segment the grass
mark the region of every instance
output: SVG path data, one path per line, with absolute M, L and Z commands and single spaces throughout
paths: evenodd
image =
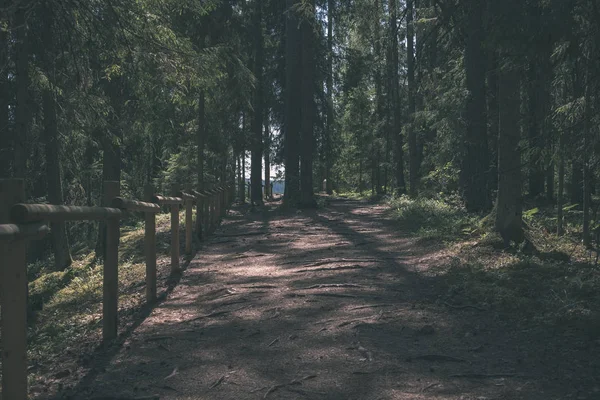
M 400 230 L 420 239 L 434 239 L 444 241 L 449 261 L 434 269 L 432 278 L 442 286 L 444 294 L 441 300 L 455 305 L 472 305 L 495 312 L 498 317 L 524 324 L 532 324 L 565 330 L 595 340 L 600 338 L 600 268 L 592 264 L 590 254 L 579 245 L 580 230 L 577 211 L 569 211 L 566 215 L 566 235 L 559 237 L 555 234 L 556 222 L 554 209 L 541 209 L 534 213 L 529 213 L 525 219 L 528 237 L 535 247 L 535 251 L 523 251 L 519 248 L 503 249 L 501 238 L 491 230 L 488 219 L 467 213 L 456 199 L 410 199 L 405 196 L 389 200 L 390 215 L 397 220 Z
M 29 283 L 29 308 L 30 318 L 28 355 L 31 368 L 29 379 L 32 386 L 44 382 L 54 373 L 78 363 L 85 365 L 85 361 L 101 343 L 103 266 L 95 262 L 92 250 L 77 259 L 64 271 L 56 272 L 48 271 L 46 265 L 52 265 L 51 260 L 29 266 L 30 274 L 36 278 Z M 137 223 L 122 227 L 119 250 L 119 320 L 120 330 L 132 322 L 135 314 L 145 303 L 144 223 Z M 159 289 L 166 286 L 170 270 L 170 214 L 159 214 L 156 219 L 157 233 L 157 251 L 159 259 L 157 267 Z M 180 245 L 184 246 L 185 213 L 183 210 L 180 214 Z
M 406 196 L 389 199 L 391 217 L 398 221 L 400 229 L 424 240 L 433 240 L 456 241 L 472 235 L 478 231 L 478 217 L 468 214 L 458 200 L 451 198 L 446 200 L 425 198 L 411 199 Z

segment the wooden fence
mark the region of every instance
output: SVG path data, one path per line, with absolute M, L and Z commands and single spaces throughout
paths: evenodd
M 2 313 L 1 328 L 2 338 L 2 390 L 0 398 L 15 400 L 27 400 L 27 278 L 26 245 L 28 241 L 39 239 L 50 232 L 47 222 L 62 221 L 82 221 L 97 220 L 106 222 L 106 245 L 103 270 L 103 342 L 109 342 L 117 337 L 118 319 L 118 255 L 120 232 L 120 219 L 133 212 L 143 212 L 145 216 L 146 299 L 150 304 L 157 299 L 156 243 L 156 215 L 165 205 L 171 208 L 171 272 L 177 272 L 180 267 L 179 214 L 180 206 L 185 207 L 185 252 L 191 256 L 193 231 L 192 214 L 194 202 L 197 208 L 197 218 L 201 218 L 199 237 L 211 233 L 217 226 L 233 199 L 232 187 L 223 186 L 200 192 L 192 190 L 175 192 L 177 197 L 168 197 L 155 194 L 151 186 L 146 186 L 144 202 L 119 197 L 120 185 L 117 181 L 104 181 L 104 200 L 107 207 L 87 207 L 41 204 L 25 204 L 24 186 L 22 179 L 0 180 L 0 302 Z

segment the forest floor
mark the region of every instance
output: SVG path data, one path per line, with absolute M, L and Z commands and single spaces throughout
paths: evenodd
M 600 399 L 600 340 L 595 330 L 537 319 L 534 311 L 507 307 L 486 299 L 487 289 L 473 287 L 479 298 L 465 289 L 463 275 L 454 273 L 458 257 L 456 247 L 438 240 L 422 240 L 405 232 L 419 228 L 402 226 L 391 217 L 388 206 L 356 200 L 330 198 L 322 209 L 293 212 L 281 212 L 276 201 L 254 211 L 247 206 L 234 207 L 214 236 L 205 243 L 167 299 L 161 302 L 110 351 L 97 353 L 84 377 L 73 387 L 54 398 L 109 400 L 166 399 L 446 399 L 450 400 L 543 399 Z M 492 282 L 496 275 L 488 274 L 480 282 Z M 530 284 L 543 285 L 543 279 Z

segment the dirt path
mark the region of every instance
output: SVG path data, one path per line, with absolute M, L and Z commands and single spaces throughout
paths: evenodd
M 191 263 L 177 288 L 133 333 L 109 363 L 86 380 L 74 398 L 134 399 L 156 394 L 161 399 L 446 399 L 529 399 L 594 398 L 578 396 L 576 387 L 565 387 L 569 373 L 547 363 L 554 355 L 539 352 L 539 338 L 532 342 L 524 339 L 529 333 L 499 321 L 489 312 L 474 308 L 457 308 L 439 301 L 440 283 L 426 272 L 430 260 L 440 256 L 434 243 L 425 247 L 403 237 L 384 216 L 385 207 L 347 200 L 333 200 L 326 209 L 282 215 L 272 205 L 268 211 L 247 214 L 235 208 L 218 232 Z

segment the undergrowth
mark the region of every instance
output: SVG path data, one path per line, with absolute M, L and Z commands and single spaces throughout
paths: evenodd
M 59 272 L 49 270 L 52 259 L 30 265 L 27 273 L 34 278 L 29 285 L 29 300 L 28 309 L 30 319 L 28 356 L 31 367 L 29 377 L 34 397 L 40 393 L 35 393 L 35 387 L 45 387 L 44 383 L 57 371 L 72 370 L 89 362 L 90 355 L 101 343 L 103 265 L 95 261 L 92 249 L 76 258 L 71 266 Z M 119 250 L 119 330 L 131 323 L 135 314 L 145 303 L 144 223 L 129 223 L 122 227 Z M 159 290 L 166 287 L 166 282 L 169 276 L 170 264 L 167 260 L 170 253 L 170 214 L 158 214 L 156 219 L 157 235 L 157 270 Z M 180 213 L 180 237 L 184 238 L 185 220 L 185 212 Z M 181 239 L 179 244 L 183 246 L 185 241 Z
M 433 269 L 436 279 L 444 290 L 441 301 L 458 306 L 472 306 L 493 312 L 501 318 L 519 321 L 523 324 L 535 324 L 539 326 L 548 326 L 576 333 L 593 340 L 600 339 L 600 269 L 595 263 L 595 254 L 584 249 L 580 244 L 580 211 L 568 208 L 565 214 L 565 236 L 557 237 L 555 212 L 552 208 L 540 209 L 525 213 L 524 221 L 527 236 L 535 248 L 526 251 L 521 247 L 503 248 L 502 240 L 494 231 L 489 216 L 485 218 L 467 213 L 456 197 L 432 199 L 420 198 L 414 200 L 404 196 L 389 200 L 390 215 L 397 220 L 399 229 L 421 239 L 435 239 L 446 242 L 447 257 L 448 261 Z
M 478 217 L 467 213 L 460 201 L 455 197 L 450 197 L 446 199 L 424 198 L 412 199 L 406 196 L 401 196 L 389 199 L 391 215 L 398 223 L 399 229 L 425 240 L 434 240 L 455 241 L 472 235 L 478 231 Z

